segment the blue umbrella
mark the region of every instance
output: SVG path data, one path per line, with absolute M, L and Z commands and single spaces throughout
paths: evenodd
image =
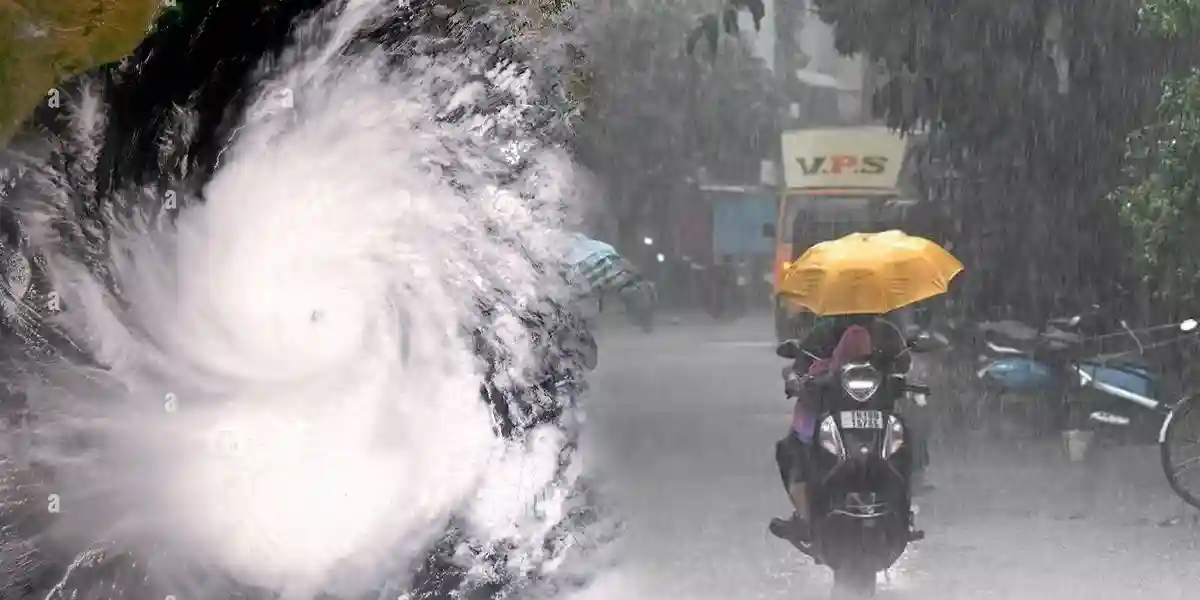
M 641 276 L 629 261 L 620 255 L 613 246 L 580 234 L 574 234 L 574 243 L 566 259 L 568 280 L 577 286 L 584 295 L 622 289 L 641 280 Z
M 568 280 L 577 287 L 581 295 L 600 295 L 609 291 L 616 291 L 629 307 L 631 315 L 648 315 L 657 303 L 657 293 L 654 284 L 643 277 L 631 263 L 619 254 L 613 246 L 577 233 L 573 236 L 575 243 L 566 258 Z

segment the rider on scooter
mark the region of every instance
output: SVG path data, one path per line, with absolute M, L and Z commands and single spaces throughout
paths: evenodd
M 776 460 L 784 487 L 794 507 L 793 515 L 790 519 L 772 518 L 769 529 L 773 535 L 797 543 L 807 543 L 811 537 L 807 490 L 807 450 L 812 441 L 820 409 L 819 393 L 805 383 L 812 381 L 805 376 L 815 376 L 836 369 L 847 362 L 864 359 L 874 353 L 897 358 L 893 368 L 898 372 L 907 372 L 911 365 L 911 358 L 905 351 L 907 344 L 901 329 L 889 319 L 880 315 L 862 314 L 819 318 L 800 345 L 802 352 L 793 365 L 785 369 L 785 392 L 789 398 L 796 398 L 793 423 L 786 436 L 776 444 Z

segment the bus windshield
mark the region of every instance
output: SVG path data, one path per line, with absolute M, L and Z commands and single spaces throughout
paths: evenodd
M 780 243 L 791 245 L 797 255 L 812 245 L 820 242 L 838 238 L 859 231 L 874 231 L 887 227 L 882 218 L 884 211 L 878 210 L 890 197 L 877 195 L 835 195 L 799 194 L 788 196 L 783 214 Z

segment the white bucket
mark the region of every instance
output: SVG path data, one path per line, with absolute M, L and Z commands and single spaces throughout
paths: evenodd
M 1066 453 L 1070 462 L 1075 463 L 1083 462 L 1086 458 L 1088 449 L 1095 432 L 1080 430 L 1070 430 L 1063 433 Z

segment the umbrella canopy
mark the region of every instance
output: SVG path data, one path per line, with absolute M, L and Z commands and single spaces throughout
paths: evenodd
M 795 261 L 784 264 L 779 293 L 819 315 L 868 314 L 883 314 L 946 292 L 952 278 L 963 270 L 963 265 L 942 247 L 926 239 L 908 235 L 898 230 L 879 233 L 854 233 L 839 239 L 814 245 Z
M 596 299 L 610 291 L 616 291 L 625 304 L 627 313 L 635 322 L 645 323 L 656 309 L 658 301 L 657 290 L 653 283 L 641 275 L 633 265 L 610 245 L 577 233 L 573 237 L 573 245 L 566 258 L 567 278 L 580 298 Z
M 637 270 L 609 244 L 578 234 L 574 234 L 574 243 L 566 259 L 568 279 L 579 288 L 580 292 L 584 294 L 601 293 L 607 290 L 620 290 L 631 284 L 639 281 L 641 277 Z

